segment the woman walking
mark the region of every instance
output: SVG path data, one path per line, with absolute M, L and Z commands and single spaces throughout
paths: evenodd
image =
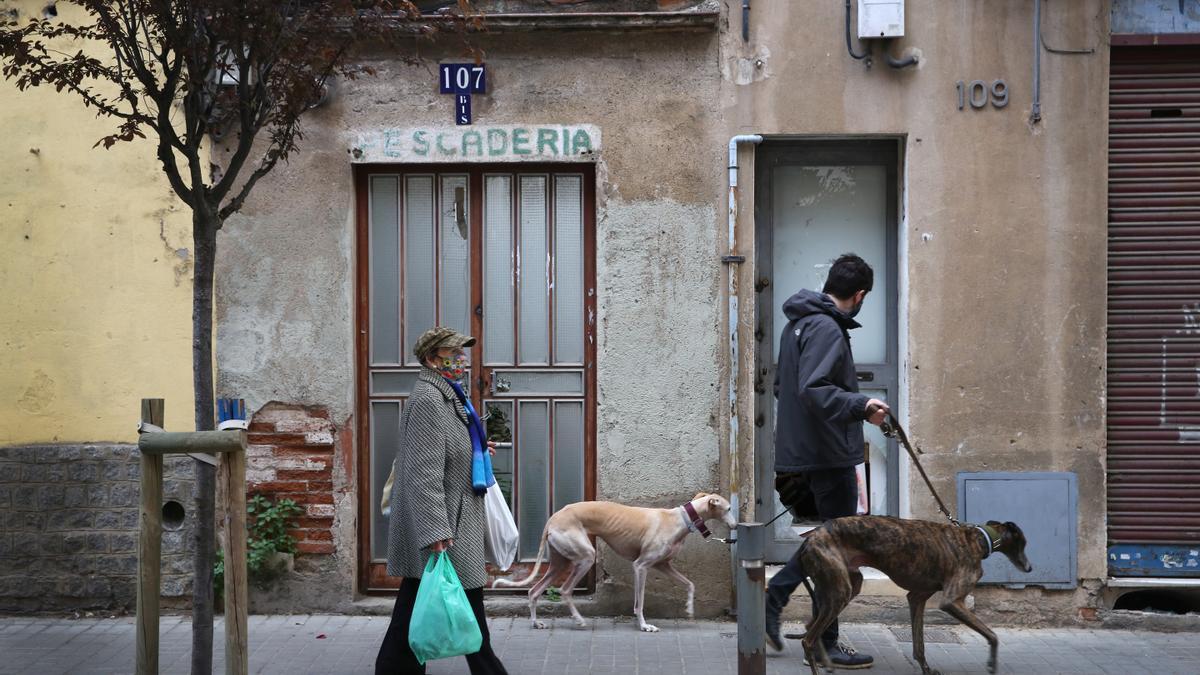
M 376 661 L 376 675 L 423 674 L 426 670 L 409 647 L 409 626 L 422 573 L 432 552 L 447 552 L 473 610 L 483 638 L 480 651 L 465 656 L 472 675 L 506 675 L 506 670 L 491 648 L 483 601 L 483 587 L 486 582 L 484 543 L 485 529 L 484 498 L 472 483 L 473 452 L 488 451 L 481 422 L 466 397 L 460 383 L 468 372 L 469 360 L 464 349 L 475 345 L 475 339 L 444 327 L 434 327 L 419 337 L 413 351 L 423 366 L 402 414 L 390 503 L 387 574 L 403 577 L 390 623 Z

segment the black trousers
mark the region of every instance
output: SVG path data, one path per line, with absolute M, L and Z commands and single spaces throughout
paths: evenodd
M 855 515 L 858 497 L 858 488 L 855 467 L 847 467 L 799 473 L 782 473 L 776 475 L 776 489 L 783 504 L 799 516 L 805 516 L 814 505 L 819 518 L 824 521 L 840 517 Z M 767 590 L 768 611 L 780 612 L 807 575 L 804 571 L 797 551 L 770 581 Z M 837 642 L 839 633 L 836 619 L 822 635 L 823 642 L 828 646 Z M 816 598 L 812 597 L 814 617 L 818 609 Z
M 409 628 L 420 580 L 405 578 L 401 583 L 389 626 L 377 657 L 375 669 L 376 675 L 423 675 L 426 671 L 425 666 L 419 663 L 409 644 Z M 485 614 L 482 588 L 464 589 L 481 631 L 483 639 L 480 650 L 465 657 L 472 675 L 507 675 L 506 669 L 491 648 L 489 632 Z

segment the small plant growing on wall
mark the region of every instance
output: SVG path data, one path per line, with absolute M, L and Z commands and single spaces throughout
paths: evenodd
M 294 519 L 303 513 L 303 509 L 293 500 L 285 498 L 273 503 L 262 495 L 253 495 L 247 501 L 248 527 L 247 550 L 248 579 L 260 588 L 266 589 L 289 568 L 290 557 L 297 552 L 295 538 L 287 532 L 294 526 Z M 214 567 L 214 590 L 218 598 L 223 595 L 224 568 L 223 550 L 218 550 L 216 563 Z

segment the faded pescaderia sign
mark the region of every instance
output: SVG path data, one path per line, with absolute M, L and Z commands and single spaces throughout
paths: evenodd
M 372 130 L 356 134 L 348 149 L 353 163 L 403 162 L 497 162 L 530 161 L 593 161 L 600 148 L 600 131 L 595 125 L 515 125 L 511 126 L 484 126 L 464 128 L 440 127 Z

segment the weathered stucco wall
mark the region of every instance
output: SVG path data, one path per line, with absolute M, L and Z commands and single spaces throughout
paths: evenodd
M 1094 580 L 1105 576 L 1104 432 L 1106 116 L 1108 3 L 1098 0 L 1046 3 L 1042 32 L 1053 47 L 1095 47 L 1090 55 L 1041 54 L 1042 121 L 1031 125 L 1033 3 L 909 1 L 906 6 L 906 37 L 892 47 L 895 56 L 917 53 L 920 65 L 899 71 L 888 68 L 878 47 L 870 70 L 846 54 L 842 3 L 755 3 L 749 46 L 734 29 L 723 36 L 727 133 L 830 136 L 883 134 L 903 138 L 901 237 L 902 303 L 907 302 L 900 369 L 907 380 L 907 427 L 939 492 L 952 501 L 959 471 L 1071 471 L 1079 475 L 1079 577 Z M 1089 602 L 1087 592 L 982 591 L 980 604 L 1015 621 L 1066 621 Z M 1006 79 L 1010 102 L 1006 108 L 957 109 L 956 81 Z M 914 471 L 907 492 L 913 517 L 938 519 L 937 509 Z M 752 247 L 753 219 L 746 215 L 740 225 L 746 248 Z M 744 187 L 744 214 L 752 213 L 752 188 Z
M 723 168 L 716 33 L 490 35 L 481 39 L 489 70 L 489 94 L 474 97 L 475 125 L 595 125 L 604 139 L 597 155 L 598 431 L 598 497 L 647 506 L 675 506 L 699 491 L 718 491 L 721 337 L 719 241 L 725 230 L 718 208 Z M 340 85 L 337 97 L 307 119 L 303 150 L 258 186 L 242 214 L 230 220 L 222 233 L 218 289 L 220 392 L 245 397 L 254 409 L 271 400 L 326 407 L 340 424 L 351 423 L 354 403 L 353 313 L 354 221 L 350 148 L 361 135 L 415 127 L 453 129 L 453 100 L 436 92 L 436 71 L 401 65 L 384 52 L 367 57 L 378 74 Z M 334 470 L 337 499 L 337 577 L 314 601 L 336 606 L 352 597 L 355 541 L 352 474 L 342 461 Z M 679 567 L 702 587 L 728 588 L 729 569 L 725 547 L 693 544 L 682 553 Z M 629 564 L 605 552 L 594 611 L 628 612 L 632 590 Z M 680 614 L 683 594 L 679 585 L 663 576 L 650 585 L 646 604 L 651 615 Z M 727 605 L 728 593 L 698 597 L 698 613 L 714 615 Z M 432 64 L 444 55 L 427 51 L 423 54 Z

